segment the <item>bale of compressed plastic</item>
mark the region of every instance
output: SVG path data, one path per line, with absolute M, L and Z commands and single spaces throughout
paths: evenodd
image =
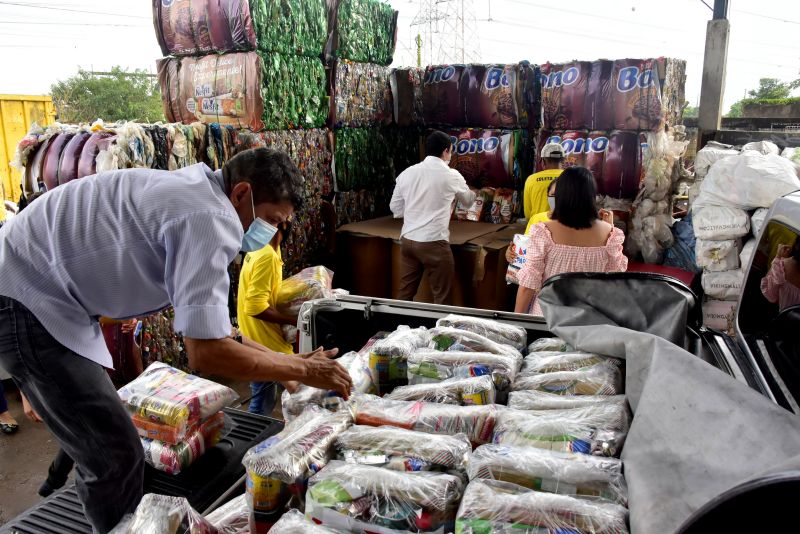
M 392 62 L 397 38 L 397 24 L 398 12 L 393 9 L 389 3 L 383 0 L 329 0 L 331 20 L 328 27 L 334 29 L 331 41 L 334 53 L 337 57 L 363 63 L 374 63 L 386 66 Z
M 261 52 L 274 52 L 312 57 L 319 57 L 323 53 L 328 37 L 327 8 L 325 0 L 251 0 L 251 14 L 257 41 L 257 49 Z

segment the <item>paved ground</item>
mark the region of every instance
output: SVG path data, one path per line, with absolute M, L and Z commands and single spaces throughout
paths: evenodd
M 50 462 L 59 448 L 47 429 L 41 424 L 32 423 L 24 417 L 18 393 L 10 387 L 6 387 L 6 397 L 12 414 L 20 424 L 20 431 L 11 437 L 0 433 L 0 526 L 41 500 L 37 493 L 38 488 L 45 479 Z M 230 384 L 243 398 L 249 397 L 249 385 L 243 382 Z M 279 405 L 272 416 L 281 418 Z

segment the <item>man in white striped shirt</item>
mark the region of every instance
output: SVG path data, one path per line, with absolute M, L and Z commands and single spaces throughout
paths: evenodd
M 46 193 L 0 229 L 0 365 L 7 370 L 64 449 L 78 464 L 77 488 L 88 517 L 96 532 L 107 532 L 138 504 L 142 494 L 143 452 L 139 438 L 104 369 L 113 365 L 97 319 L 101 316 L 123 318 L 145 315 L 171 305 L 175 308 L 174 328 L 183 334 L 191 367 L 203 373 L 250 381 L 295 381 L 349 395 L 351 383 L 348 373 L 332 359 L 336 349 L 294 357 L 277 354 L 249 340 L 233 339 L 228 307 L 228 266 L 240 249 L 247 251 L 266 246 L 281 221 L 279 215 L 302 207 L 302 177 L 296 166 L 281 152 L 264 148 L 245 151 L 231 159 L 222 171 L 212 172 L 202 163 L 172 172 L 142 169 L 112 171 L 74 181 Z

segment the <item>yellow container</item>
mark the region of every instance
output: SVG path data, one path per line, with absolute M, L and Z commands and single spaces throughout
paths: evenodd
M 56 117 L 55 107 L 50 96 L 24 95 L 10 95 L 0 94 L 0 195 L 3 199 L 18 202 L 21 194 L 21 173 L 10 166 L 10 161 L 14 156 L 17 144 L 28 132 L 33 122 L 43 127 L 53 123 Z M 0 220 L 4 219 L 5 209 L 0 211 Z

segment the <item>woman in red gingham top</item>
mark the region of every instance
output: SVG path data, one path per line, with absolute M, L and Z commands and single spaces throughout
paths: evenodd
M 595 201 L 596 193 L 595 181 L 590 171 L 582 167 L 573 167 L 564 171 L 559 179 L 551 221 L 534 225 L 530 233 L 530 242 L 527 248 L 526 261 L 518 276 L 519 286 L 515 312 L 543 315 L 537 297 L 544 281 L 553 276 L 569 272 L 620 272 L 626 270 L 628 261 L 623 252 L 624 233 L 613 226 L 613 214 L 604 210 L 598 212 Z

